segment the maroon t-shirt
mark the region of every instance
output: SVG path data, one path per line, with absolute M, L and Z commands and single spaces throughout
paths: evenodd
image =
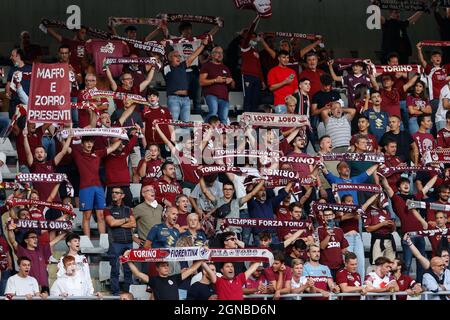
M 149 107 L 144 109 L 142 117 L 145 127 L 145 136 L 147 144 L 164 144 L 162 139 L 154 127 L 153 121 L 160 119 L 172 120 L 172 116 L 169 110 L 165 107 L 157 107 L 155 108 Z M 159 126 L 166 137 L 170 137 L 169 125 L 160 124 Z
M 74 40 L 72 39 L 63 38 L 62 42 L 61 43 L 62 45 L 66 45 L 70 48 L 71 56 L 70 54 L 70 59 L 69 61 L 72 66 L 77 74 L 81 73 L 82 69 L 82 61 L 85 56 L 85 41 Z
M 106 186 L 129 186 L 130 182 L 130 175 L 129 170 L 128 163 L 127 159 L 136 144 L 137 140 L 137 136 L 133 134 L 133 136 L 128 143 L 120 153 L 113 152 L 106 157 L 104 162 L 105 166 Z
M 425 107 L 430 104 L 428 100 L 429 99 L 422 99 L 422 98 L 411 95 L 409 95 L 406 99 L 406 103 L 408 108 L 409 106 L 418 107 Z M 417 115 L 409 114 L 410 119 L 411 118 L 414 117 L 417 117 Z
M 272 268 L 273 267 L 269 267 L 264 269 L 264 274 L 267 280 L 270 281 L 278 281 L 280 272 L 274 272 Z M 282 286 L 284 289 L 284 284 L 286 281 L 290 281 L 292 278 L 292 271 L 290 267 L 286 266 L 286 270 L 283 273 L 283 286 Z
M 24 138 L 23 133 L 22 135 L 23 130 L 20 130 L 19 134 L 16 137 L 16 146 L 18 157 L 19 165 L 23 165 L 28 166 L 26 154 L 24 144 Z M 38 127 L 34 133 L 28 133 L 28 140 L 30 147 L 31 153 L 34 154 L 34 150 L 39 146 L 42 146 L 42 140 L 43 134 L 42 127 Z
M 437 134 L 437 146 L 443 148 L 450 148 L 450 130 L 444 127 L 443 129 L 439 130 L 439 132 Z
M 47 161 L 43 162 L 39 162 L 36 160 L 34 160 L 32 165 L 30 168 L 30 173 L 45 173 L 47 174 L 51 173 L 55 173 L 56 165 L 54 160 Z M 33 186 L 39 193 L 39 199 L 46 202 L 51 193 L 53 189 L 58 183 L 38 182 L 33 182 Z M 59 203 L 59 194 L 57 193 L 54 201 Z
M 359 220 L 354 218 L 350 219 L 349 219 L 342 221 L 340 221 L 339 226 L 345 234 L 351 231 L 359 231 Z M 355 216 L 356 217 L 357 217 L 356 213 Z
M 400 158 L 396 156 L 392 156 L 388 155 L 385 154 L 385 163 L 384 163 L 386 167 L 398 167 L 402 162 Z M 395 192 L 399 191 L 398 190 L 397 183 L 401 177 L 401 173 L 394 173 L 386 178 L 390 186 L 393 190 Z
M 320 258 L 320 263 L 327 266 L 331 269 L 335 270 L 341 268 L 344 263 L 342 255 L 343 255 L 342 250 L 349 246 L 348 241 L 345 239 L 344 234 L 341 228 L 336 228 L 336 226 L 333 230 L 334 234 L 330 238 L 327 247 L 321 251 Z M 323 241 L 328 234 L 327 229 L 321 226 L 317 228 L 319 239 L 319 241 Z
M 436 145 L 435 144 L 435 140 L 433 135 L 429 133 L 425 133 L 417 132 L 412 135 L 412 137 L 418 148 L 420 156 L 424 155 L 426 151 L 430 151 L 434 149 L 435 149 Z
M 25 248 L 20 245 L 17 246 L 16 255 L 18 257 L 24 256 L 28 257 L 31 261 L 31 267 L 29 275 L 35 278 L 40 286 L 49 286 L 47 268 L 48 260 L 51 255 L 51 250 L 49 244 L 41 244 L 34 250 L 29 250 Z
M 225 77 L 231 77 L 231 73 L 228 67 L 223 64 L 216 64 L 212 62 L 208 62 L 200 69 L 200 74 L 207 73 L 207 78 L 205 79 L 211 80 L 217 78 L 218 76 Z M 227 101 L 229 100 L 228 95 L 228 85 L 225 83 L 216 83 L 209 86 L 203 87 L 203 96 L 213 95 L 220 99 Z
M 241 67 L 241 73 L 244 75 L 250 75 L 258 78 L 262 80 L 263 80 L 263 77 L 261 67 L 259 53 L 253 48 L 249 47 L 245 49 L 241 48 L 241 56 L 242 60 Z
M 7 254 L 9 251 L 8 243 L 6 241 L 2 235 L 0 235 L 0 272 L 6 270 L 6 269 L 8 266 L 8 258 Z
M 429 239 L 432 249 L 432 255 L 435 256 L 436 252 L 437 249 L 442 240 L 442 237 L 444 237 L 440 234 L 436 234 L 438 235 L 430 236 L 427 238 Z M 446 235 L 447 241 L 449 244 L 450 246 L 450 235 Z M 449 229 L 450 225 L 445 226 Z
M 307 78 L 309 79 L 311 84 L 311 88 L 309 94 L 309 98 L 312 99 L 312 98 L 315 94 L 321 90 L 321 87 L 320 76 L 325 73 L 323 70 L 317 68 L 315 72 L 310 69 L 306 68 L 299 75 L 299 79 L 303 78 Z
M 177 224 L 181 227 L 186 226 L 188 225 L 187 218 L 188 214 L 179 212 L 178 216 L 177 217 L 176 224 Z
M 419 221 L 415 218 L 412 212 L 408 210 L 405 200 L 397 194 L 395 194 L 391 197 L 394 211 L 399 218 L 401 222 L 401 230 L 403 234 L 407 232 L 418 231 L 424 230 Z
M 97 150 L 92 153 L 87 153 L 82 151 L 81 147 L 75 147 L 75 145 L 72 149 L 73 158 L 78 168 L 79 173 L 80 177 L 80 190 L 88 187 L 97 186 L 102 186 L 99 175 L 99 171 L 101 159 L 107 155 L 107 149 Z
M 399 117 L 401 120 L 400 101 L 400 92 L 396 89 L 398 88 L 394 88 L 390 91 L 385 90 L 387 89 L 381 88 L 380 90 L 380 94 L 382 99 L 381 104 L 381 111 L 387 112 L 390 116 L 395 115 Z
M 129 49 L 127 45 L 121 41 L 115 40 L 103 40 L 96 39 L 88 41 L 85 45 L 86 52 L 87 52 L 93 55 L 96 67 L 96 75 L 103 75 L 107 74 L 103 71 L 103 63 L 104 59 L 112 57 L 117 58 L 124 57 L 129 55 Z M 110 65 L 109 67 L 113 76 L 114 77 L 118 77 L 122 72 L 122 65 L 119 64 L 115 65 Z
M 416 281 L 409 276 L 404 274 L 403 274 L 396 280 L 399 287 L 399 291 L 406 291 L 407 289 L 411 289 L 416 285 Z M 407 296 L 405 295 L 399 295 L 398 297 L 397 295 L 397 300 L 407 300 Z
M 241 273 L 231 280 L 226 279 L 223 277 L 217 277 L 215 285 L 216 292 L 218 296 L 218 300 L 243 300 L 243 286 L 245 285 L 246 281 L 245 273 Z
M 446 79 L 447 77 L 450 73 L 450 64 L 446 65 L 440 68 L 437 68 L 429 64 L 425 67 L 425 73 L 427 74 L 427 78 L 430 80 L 428 84 L 432 86 L 432 99 L 439 99 L 441 90 L 447 83 Z
M 311 174 L 310 168 L 308 164 L 302 163 L 293 163 L 291 164 L 293 171 L 297 171 L 302 176 L 307 176 Z M 291 157 L 300 157 L 304 156 L 305 157 L 309 157 L 309 155 L 304 153 L 299 153 L 293 152 L 289 154 L 286 156 Z
M 164 206 L 164 201 L 162 200 L 166 199 L 174 205 L 175 205 L 175 199 L 178 194 L 182 194 L 182 189 L 180 185 L 177 181 L 174 180 L 170 183 L 166 181 L 163 177 L 162 177 L 153 183 L 153 185 L 156 193 L 155 198 L 157 202 Z
M 361 287 L 363 283 L 362 283 L 360 275 L 357 272 L 353 273 L 349 272 L 346 268 L 342 269 L 336 273 L 336 283 L 339 285 L 345 283 L 349 286 L 354 287 Z M 342 300 L 360 300 L 360 297 L 354 296 L 356 297 L 343 297 Z
M 163 164 L 163 161 L 159 159 L 155 159 L 157 160 L 152 160 L 147 162 L 146 169 L 146 173 L 141 182 L 143 187 L 151 184 L 155 181 L 160 172 L 161 165 Z M 137 168 L 138 172 L 146 160 L 145 159 L 141 159 L 138 165 L 138 170 Z
M 361 74 L 357 76 L 353 74 L 348 74 L 342 78 L 343 85 L 344 84 L 348 89 L 349 106 L 354 108 L 354 102 L 356 94 L 356 88 L 361 85 L 364 85 L 368 87 L 371 87 L 371 83 L 370 78 L 366 75 L 368 74 Z
M 139 95 L 140 93 L 140 89 L 138 85 L 134 84 L 132 88 L 129 90 L 124 89 L 122 86 L 118 86 L 116 90 L 116 92 Z M 114 100 L 116 107 L 116 109 L 120 109 L 124 108 L 124 104 L 123 100 Z
M 179 167 L 181 171 L 183 177 L 182 179 L 183 181 L 191 183 L 196 184 L 199 182 L 199 178 L 197 177 L 195 173 L 199 167 L 198 162 L 195 158 L 179 156 L 178 155 L 177 159 L 179 163 Z M 182 151 L 178 154 L 182 155 Z
M 79 118 L 78 121 L 78 125 L 80 128 L 84 128 L 88 126 L 90 123 L 90 119 L 89 112 L 86 110 L 78 110 L 78 114 Z M 108 103 L 108 100 L 105 98 L 103 98 L 88 100 L 83 99 L 83 96 L 86 92 L 85 88 L 84 90 L 79 91 L 77 98 L 77 102 L 82 102 L 87 101 L 93 103 L 101 102 L 102 103 Z
M 366 229 L 369 226 L 375 225 L 387 220 L 391 220 L 391 218 L 390 214 L 387 210 L 375 208 L 374 207 L 370 207 L 366 210 L 364 218 L 364 225 Z M 392 228 L 388 226 L 384 226 L 375 231 L 375 233 L 382 235 L 387 235 L 393 232 Z

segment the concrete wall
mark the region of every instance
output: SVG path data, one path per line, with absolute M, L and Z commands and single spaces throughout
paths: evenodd
M 225 46 L 233 37 L 235 32 L 249 24 L 254 15 L 251 11 L 235 11 L 232 0 L 132 0 L 126 1 L 106 0 L 0 0 L 0 55 L 7 56 L 12 45 L 18 42 L 18 35 L 21 30 L 29 30 L 35 42 L 51 45 L 52 53 L 56 50 L 55 42 L 39 31 L 37 27 L 42 17 L 66 20 L 66 8 L 72 4 L 80 5 L 82 12 L 82 23 L 97 28 L 106 29 L 107 17 L 113 16 L 153 17 L 159 12 L 200 14 L 209 15 L 221 15 L 225 20 L 225 28 L 220 31 L 216 37 L 216 42 Z M 259 30 L 264 31 L 284 31 L 322 34 L 325 38 L 327 46 L 333 48 L 336 54 L 340 56 L 348 56 L 350 50 L 359 50 L 361 55 L 374 57 L 374 51 L 379 50 L 381 39 L 381 31 L 369 31 L 366 27 L 366 10 L 369 0 L 272 0 L 273 6 L 273 15 L 271 19 L 260 21 Z M 410 28 L 410 36 L 413 42 L 423 39 L 438 39 L 436 24 L 432 16 L 427 15 L 414 26 Z M 209 27 L 204 25 L 195 28 L 198 33 Z M 404 13 L 405 18 L 411 13 Z

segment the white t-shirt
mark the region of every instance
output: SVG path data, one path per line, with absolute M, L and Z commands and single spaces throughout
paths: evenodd
M 52 286 L 50 290 L 50 296 L 59 296 L 64 293 L 66 293 L 70 296 L 89 296 L 93 295 L 94 291 L 93 287 L 91 282 L 86 281 L 83 275 L 79 273 L 76 273 L 75 276 L 69 276 L 65 275 L 56 279 Z
M 291 288 L 294 289 L 301 287 L 301 286 L 306 284 L 307 282 L 307 278 L 305 276 L 301 276 L 299 280 L 299 282 L 296 282 L 292 276 L 291 281 Z
M 181 41 L 177 43 L 172 45 L 173 48 L 180 53 L 182 62 L 187 60 L 187 58 L 193 54 L 201 45 L 202 44 L 202 40 L 198 39 L 199 40 L 187 41 Z M 198 57 L 192 62 L 191 66 L 198 66 Z
M 447 111 L 443 106 L 443 98 L 450 99 L 450 85 L 445 85 L 441 90 L 439 100 L 439 105 L 436 114 L 436 118 L 435 120 L 436 122 L 441 121 L 446 121 L 446 115 Z
M 21 277 L 17 274 L 8 279 L 5 291 L 5 294 L 13 294 L 17 296 L 24 296 L 28 294 L 32 294 L 33 295 L 40 292 L 38 282 L 34 277 L 28 276 L 25 278 Z
M 384 288 L 390 283 L 394 281 L 396 281 L 392 275 L 388 274 L 382 278 L 374 271 L 375 272 L 370 272 L 366 277 L 365 283 L 368 284 L 377 289 Z M 367 298 L 370 300 L 390 300 L 390 296 L 371 296 Z

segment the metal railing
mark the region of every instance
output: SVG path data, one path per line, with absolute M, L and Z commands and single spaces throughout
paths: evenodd
M 397 300 L 397 296 L 407 296 L 408 294 L 405 290 L 400 292 L 392 292 L 374 293 L 370 292 L 362 296 L 360 293 L 329 293 L 328 300 L 336 300 L 341 297 L 361 297 L 361 300 L 366 300 L 366 297 L 370 297 L 391 296 L 393 300 Z M 303 293 L 301 294 L 285 294 L 280 297 L 281 300 L 287 300 L 285 299 L 294 300 L 302 300 L 302 298 L 325 298 L 321 293 Z M 421 296 L 423 300 L 428 300 L 428 297 L 431 296 L 450 295 L 450 291 L 441 291 L 437 292 L 425 291 L 420 294 L 415 296 Z M 273 294 L 254 294 L 252 295 L 244 295 L 244 299 L 258 299 L 269 300 L 273 299 Z

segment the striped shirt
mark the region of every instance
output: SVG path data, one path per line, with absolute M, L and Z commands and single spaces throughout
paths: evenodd
M 346 114 L 340 118 L 330 117 L 328 121 L 325 126 L 326 130 L 326 135 L 329 135 L 331 137 L 333 148 L 341 147 L 345 146 L 349 146 L 351 138 L 351 129 L 350 122 Z

